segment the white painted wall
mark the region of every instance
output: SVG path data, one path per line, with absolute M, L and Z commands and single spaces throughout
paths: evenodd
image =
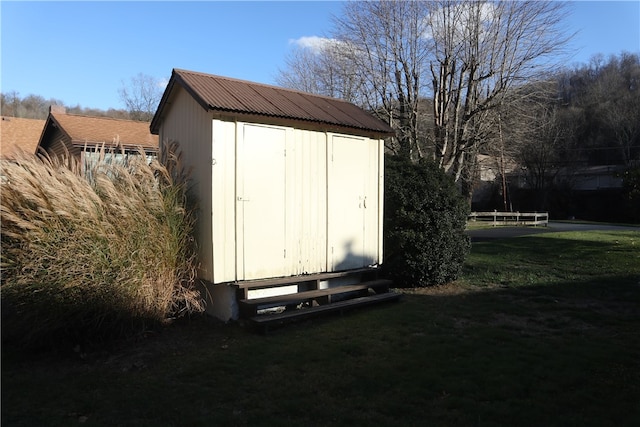
M 201 236 L 201 240 L 207 240 L 213 250 L 201 252 L 201 256 L 206 258 L 213 267 L 212 274 L 207 280 L 216 283 L 232 282 L 237 280 L 236 271 L 236 230 L 235 226 L 236 216 L 236 135 L 238 131 L 238 126 L 235 122 L 210 119 L 212 132 L 212 139 L 202 141 L 203 145 L 212 146 L 211 175 L 212 187 L 211 198 L 212 202 L 210 211 L 203 211 L 200 221 L 210 221 L 212 225 L 210 234 Z M 207 180 L 208 176 L 202 175 L 200 179 Z
M 295 129 L 292 135 L 293 139 L 287 142 L 287 209 L 289 213 L 287 217 L 287 258 L 289 262 L 289 275 L 295 275 L 327 271 L 328 267 L 326 258 L 327 248 L 327 137 L 326 133 Z
M 381 263 L 382 185 L 380 141 L 367 138 L 309 131 L 278 126 L 238 123 L 236 198 L 236 271 L 238 280 L 248 280 L 354 269 Z

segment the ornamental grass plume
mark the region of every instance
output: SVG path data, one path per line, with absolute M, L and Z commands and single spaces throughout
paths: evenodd
M 77 343 L 122 337 L 142 332 L 148 327 L 185 314 L 203 310 L 203 301 L 195 286 L 196 254 L 193 236 L 194 210 L 187 203 L 187 176 L 178 164 L 177 144 L 171 143 L 161 152 L 160 160 L 149 161 L 142 150 L 135 156 L 101 150 L 100 160 L 84 170 L 71 158 L 50 158 L 46 156 L 21 155 L 13 162 L 3 162 L 0 170 L 3 181 L 0 196 L 2 230 L 2 338 L 27 345 L 49 345 L 61 339 L 70 339 Z M 113 161 L 117 153 L 122 161 Z

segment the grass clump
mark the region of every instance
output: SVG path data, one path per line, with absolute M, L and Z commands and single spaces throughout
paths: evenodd
M 102 155 L 102 160 L 84 171 L 71 159 L 42 158 L 23 155 L 13 163 L 4 163 L 1 170 L 4 180 L 1 193 L 3 339 L 31 346 L 67 339 L 79 343 L 126 336 L 140 332 L 150 325 L 185 313 L 202 310 L 202 301 L 194 285 L 196 258 L 191 232 L 194 224 L 194 212 L 186 205 L 186 176 L 180 168 L 174 143 L 161 154 L 160 159 L 148 162 L 143 152 L 122 162 L 109 161 L 117 156 Z

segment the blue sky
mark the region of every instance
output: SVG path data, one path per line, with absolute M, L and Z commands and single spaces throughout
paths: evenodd
M 24 96 L 34 94 L 62 100 L 66 105 L 106 109 L 123 107 L 118 95 L 118 89 L 133 76 L 142 73 L 158 78 L 169 78 L 172 68 L 180 68 L 270 84 L 274 84 L 274 77 L 284 65 L 284 57 L 291 48 L 292 41 L 305 37 L 326 35 L 331 29 L 331 14 L 340 14 L 341 4 L 333 1 L 233 2 L 211 1 L 183 2 L 155 1 L 131 2 L 56 2 L 4 1 L 0 2 L 1 28 L 1 61 L 0 90 L 4 93 L 15 91 Z M 640 52 L 640 0 L 630 1 L 592 1 L 570 2 L 571 13 L 566 22 L 567 30 L 580 32 L 571 45 L 578 50 L 566 64 L 586 63 L 594 53 L 617 54 L 623 51 Z

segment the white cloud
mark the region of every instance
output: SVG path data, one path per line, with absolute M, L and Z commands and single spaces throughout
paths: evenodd
M 297 39 L 290 39 L 289 42 L 290 44 L 294 44 L 302 48 L 311 50 L 314 53 L 318 53 L 323 50 L 326 46 L 336 42 L 334 39 L 327 38 L 315 36 L 304 36 Z

